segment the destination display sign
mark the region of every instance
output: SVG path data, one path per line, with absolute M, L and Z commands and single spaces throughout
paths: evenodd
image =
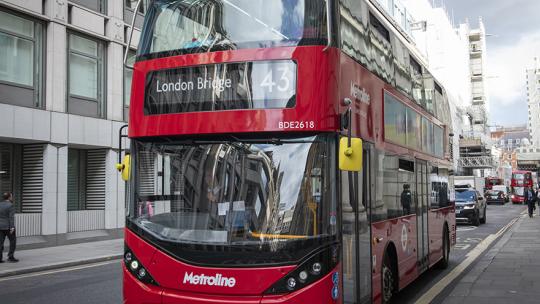
M 152 115 L 173 113 L 249 109 L 293 108 L 296 103 L 297 66 L 293 60 L 278 60 L 276 61 L 263 61 L 228 63 L 178 68 L 153 71 L 147 74 L 145 91 L 144 110 L 144 115 Z

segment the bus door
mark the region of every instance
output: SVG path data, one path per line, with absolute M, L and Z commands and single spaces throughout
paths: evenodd
M 428 190 L 428 179 L 427 164 L 426 162 L 417 160 L 416 165 L 416 201 L 417 229 L 417 264 L 420 272 L 428 268 L 429 262 L 428 255 L 429 251 L 428 226 L 428 199 L 429 195 Z
M 353 172 L 341 171 L 341 178 L 342 222 L 343 247 L 343 295 L 344 303 L 351 304 L 371 303 L 371 233 L 370 216 L 371 196 L 373 184 L 371 177 L 371 148 L 364 142 L 363 161 L 363 167 L 361 172 Z

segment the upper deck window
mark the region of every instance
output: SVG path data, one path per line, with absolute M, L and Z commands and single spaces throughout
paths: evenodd
M 315 44 L 325 44 L 327 35 L 325 2 L 321 0 L 199 0 L 157 0 L 150 7 L 147 13 L 138 55 L 147 58 L 161 57 L 173 55 L 237 49 L 242 48 L 263 48 L 281 46 L 291 46 Z

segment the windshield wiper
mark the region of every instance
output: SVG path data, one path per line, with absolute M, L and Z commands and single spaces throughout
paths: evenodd
M 281 145 L 285 144 L 296 143 L 312 143 L 316 141 L 314 140 L 293 139 L 271 138 L 247 139 L 241 139 L 236 137 L 232 135 L 227 136 L 235 140 L 233 141 L 244 143 L 249 143 L 268 144 Z
M 231 135 L 227 135 L 220 139 L 186 139 L 178 141 L 168 140 L 168 143 L 172 144 L 177 143 L 185 145 L 198 145 L 221 144 L 240 144 L 244 143 L 253 144 L 270 144 L 279 145 L 297 143 L 312 143 L 316 140 L 294 139 L 272 138 L 263 138 L 253 139 L 239 138 L 235 136 Z

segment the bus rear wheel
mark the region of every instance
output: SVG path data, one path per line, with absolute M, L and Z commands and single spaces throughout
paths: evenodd
M 384 258 L 381 272 L 382 288 L 382 303 L 385 304 L 391 303 L 393 297 L 395 292 L 396 280 L 395 281 L 396 276 L 392 262 L 387 253 Z

